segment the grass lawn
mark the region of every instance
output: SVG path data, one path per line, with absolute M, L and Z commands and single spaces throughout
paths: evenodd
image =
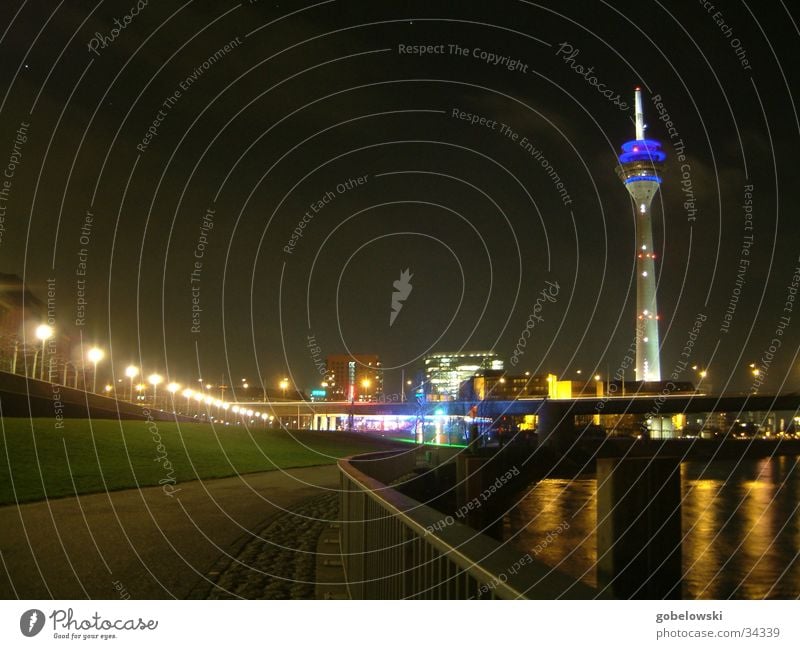
M 98 420 L 64 420 L 64 427 L 57 430 L 53 419 L 24 419 L 6 419 L 0 423 L 0 504 L 5 504 L 86 493 L 187 481 L 202 478 L 216 478 L 251 472 L 334 463 L 339 457 L 388 448 L 384 441 L 330 432 L 266 430 L 259 428 L 249 432 L 242 427 L 216 427 L 206 424 L 178 424 L 165 422 Z

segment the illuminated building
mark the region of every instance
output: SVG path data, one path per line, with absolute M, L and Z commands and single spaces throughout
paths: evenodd
M 375 401 L 375 395 L 383 393 L 383 379 L 380 359 L 378 355 L 370 354 L 341 354 L 326 356 L 326 372 L 325 376 L 326 390 L 326 397 L 328 401 Z
M 462 382 L 472 378 L 478 371 L 503 369 L 503 361 L 497 357 L 497 353 L 490 351 L 461 352 L 433 354 L 425 357 L 425 393 L 428 401 L 440 401 L 457 400 Z
M 509 375 L 500 370 L 484 370 L 476 373 L 461 384 L 460 399 L 469 401 L 478 400 L 511 400 L 519 398 L 540 398 L 548 396 L 550 383 L 548 377 L 543 375 L 532 376 L 526 375 Z
M 655 255 L 652 232 L 651 203 L 662 181 L 661 172 L 666 155 L 661 149 L 661 142 L 645 138 L 645 129 L 640 88 L 635 88 L 635 139 L 624 143 L 616 170 L 635 204 L 637 296 L 636 335 L 636 380 L 641 381 L 660 381 L 658 318 L 656 294 Z

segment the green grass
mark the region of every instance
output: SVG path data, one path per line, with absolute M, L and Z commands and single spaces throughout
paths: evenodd
M 329 432 L 251 429 L 250 433 L 242 427 L 212 427 L 207 424 L 178 424 L 166 422 L 120 421 L 106 420 L 64 420 L 63 428 L 56 428 L 54 419 L 23 419 L 3 419 L 0 431 L 0 504 L 5 504 L 143 486 L 152 486 L 174 480 L 180 482 L 285 468 L 331 464 L 341 457 L 386 448 L 386 443 Z

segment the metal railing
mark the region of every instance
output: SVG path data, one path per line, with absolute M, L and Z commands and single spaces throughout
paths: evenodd
M 341 544 L 343 562 L 351 598 L 359 599 L 588 599 L 596 597 L 596 591 L 589 586 L 553 569 L 518 551 L 470 528 L 434 509 L 410 498 L 387 484 L 415 470 L 422 456 L 431 467 L 453 458 L 437 457 L 443 449 L 418 448 L 411 450 L 370 453 L 339 461 L 341 484 Z

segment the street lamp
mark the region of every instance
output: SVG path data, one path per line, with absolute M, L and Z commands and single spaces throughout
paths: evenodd
M 194 393 L 193 389 L 187 388 L 181 393 L 186 399 L 186 414 L 189 415 L 190 413 L 190 409 L 191 399 Z
M 285 378 L 281 380 L 279 385 L 282 390 L 283 394 L 283 398 L 285 401 L 286 397 L 286 391 L 289 386 L 289 380 Z
M 93 364 L 93 392 L 96 392 L 97 366 L 100 361 L 104 358 L 104 351 L 97 347 L 93 347 L 88 351 L 87 356 L 88 360 Z
M 64 365 L 64 371 L 62 383 L 63 385 L 67 386 L 68 372 L 69 367 L 71 366 L 74 372 L 74 383 L 73 387 L 77 390 L 78 380 L 78 375 L 79 373 L 76 364 L 69 360 L 65 360 Z
M 175 408 L 174 401 L 174 397 L 175 393 L 179 390 L 181 386 L 175 382 L 170 382 L 167 386 L 167 390 L 172 396 L 173 411 Z
M 40 360 L 40 379 L 44 381 L 44 361 L 46 350 L 46 341 L 52 337 L 54 332 L 53 328 L 46 324 L 41 324 L 35 329 L 35 334 L 38 339 L 42 341 L 41 355 Z M 35 354 L 34 361 L 33 375 L 35 376 L 36 372 L 35 370 L 36 362 L 36 356 Z
M 134 379 L 138 376 L 139 372 L 139 368 L 130 364 L 125 370 L 125 375 L 129 378 L 130 384 L 130 401 L 133 402 Z
M 163 382 L 163 377 L 157 373 L 154 373 L 148 376 L 148 381 L 153 387 L 153 405 L 157 407 L 157 386 Z

